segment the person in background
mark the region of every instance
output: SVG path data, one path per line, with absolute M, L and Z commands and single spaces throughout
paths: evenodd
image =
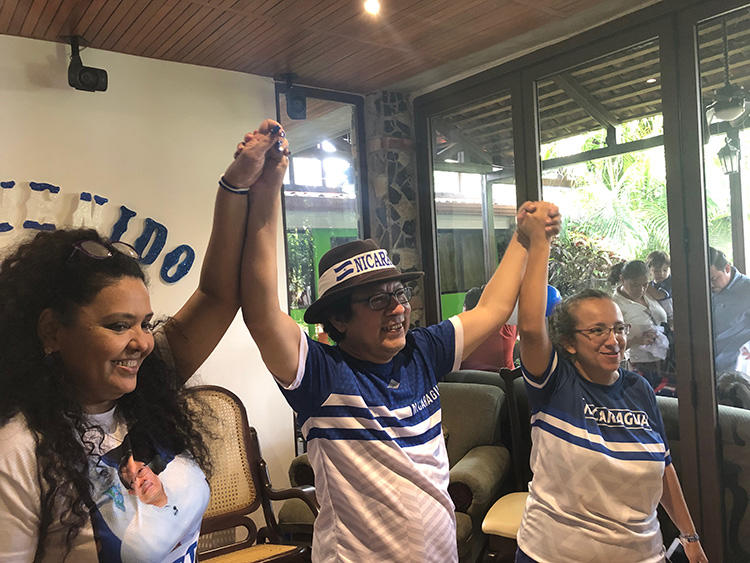
M 484 341 L 467 357 L 461 362 L 460 369 L 482 370 L 495 372 L 502 368 L 514 369 L 513 353 L 517 338 L 517 329 L 515 325 L 504 324 L 498 332 L 492 334 Z M 471 288 L 465 295 L 463 308 L 464 312 L 473 309 L 477 304 L 485 286 Z
M 648 270 L 644 261 L 634 260 L 625 264 L 620 274 L 620 285 L 616 287 L 613 299 L 622 312 L 625 322 L 631 325 L 626 354 L 629 369 L 639 372 L 649 381 L 654 389 L 660 392 L 665 389 L 671 394 L 674 392 L 674 383 L 664 371 L 662 361 L 666 359 L 669 349 L 669 342 L 665 334 L 665 329 L 662 325 L 667 323 L 667 314 L 658 302 L 646 294 L 648 283 Z
M 730 264 L 723 252 L 710 246 L 709 251 L 709 277 L 712 294 L 711 302 L 712 310 L 712 326 L 714 343 L 715 369 L 716 375 L 737 369 L 741 347 L 750 340 L 750 279 Z M 746 364 L 742 361 L 740 367 Z
M 136 251 L 124 242 L 107 240 L 91 229 L 65 229 L 42 233 L 10 250 L 0 265 L 0 512 L 0 562 L 194 562 L 202 517 L 210 496 L 205 474 L 211 468 L 199 421 L 188 410 L 183 384 L 211 353 L 238 312 L 240 268 L 250 186 L 262 180 L 265 163 L 286 158 L 286 144 L 279 125 L 267 119 L 256 131 L 245 136 L 220 182 L 215 201 L 213 226 L 196 290 L 173 316 L 156 327 L 143 272 Z M 118 454 L 130 443 L 157 453 L 162 468 L 157 479 L 150 469 L 141 472 L 132 495 L 120 480 L 118 463 L 106 454 L 119 449 Z
M 651 280 L 647 289 L 647 295 L 658 301 L 667 314 L 668 322 L 671 328 L 673 325 L 673 311 L 672 288 L 672 281 L 670 267 L 670 257 L 664 251 L 654 251 L 649 253 L 646 259 L 646 264 L 648 268 Z
M 447 489 L 449 478 L 447 454 L 442 432 L 438 381 L 506 322 L 513 309 L 526 261 L 526 251 L 520 241 L 529 215 L 543 216 L 530 227 L 557 233 L 560 222 L 556 207 L 543 202 L 523 204 L 518 214 L 518 230 L 475 308 L 434 326 L 410 329 L 410 287 L 404 284 L 421 276 L 421 272 L 401 272 L 373 239 L 357 240 L 332 248 L 319 260 L 319 295 L 303 316 L 306 323 L 322 323 L 326 332 L 337 343 L 334 347 L 311 339 L 279 305 L 277 285 L 277 249 L 282 181 L 287 164 L 281 161 L 273 172 L 273 181 L 258 183 L 251 192 L 251 200 L 241 281 L 243 317 L 265 363 L 300 420 L 314 474 L 320 511 L 314 525 L 312 556 L 313 562 L 419 562 L 448 563 L 457 561 L 455 510 Z
M 547 269 L 550 245 L 548 239 L 533 229 L 526 272 L 519 294 L 519 325 L 522 370 L 531 410 L 532 448 L 530 463 L 533 475 L 518 535 L 517 563 L 622 562 L 656 563 L 664 561 L 665 552 L 656 509 L 660 503 L 677 527 L 690 563 L 707 563 L 672 462 L 662 419 L 652 388 L 640 375 L 621 369 L 629 328 L 619 308 L 608 293 L 594 289 L 585 290 L 558 305 L 551 320 L 551 336 L 545 320 Z

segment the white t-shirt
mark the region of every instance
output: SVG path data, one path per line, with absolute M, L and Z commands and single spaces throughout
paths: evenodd
M 77 563 L 112 561 L 191 563 L 196 560 L 196 549 L 202 516 L 209 499 L 208 485 L 200 468 L 188 456 L 179 455 L 171 459 L 158 475 L 167 496 L 167 506 L 159 507 L 143 503 L 138 497 L 130 494 L 120 480 L 117 468 L 95 454 L 90 457 L 90 478 L 95 509 L 90 510 L 90 518 L 74 541 L 68 560 Z M 32 562 L 35 557 L 41 510 L 40 482 L 36 460 L 36 442 L 22 415 L 17 415 L 0 429 L 0 562 Z M 95 422 L 106 432 L 100 452 L 105 453 L 119 446 L 127 434 L 127 426 L 115 416 L 113 410 L 95 417 Z M 67 531 L 55 515 L 46 534 L 44 562 L 61 562 L 66 549 L 65 539 Z M 97 543 L 102 551 L 97 553 Z
M 92 485 L 92 499 L 95 506 L 89 508 L 89 520 L 80 530 L 66 561 L 74 563 L 115 562 L 146 562 L 193 563 L 196 559 L 197 542 L 202 516 L 209 501 L 209 488 L 204 473 L 188 455 L 172 455 L 151 444 L 144 444 L 143 432 L 133 432 L 120 417 L 116 416 L 114 408 L 108 412 L 87 417 L 91 426 L 99 426 L 104 434 L 91 441 L 99 446 L 89 457 L 89 478 Z M 0 560 L 4 563 L 25 563 L 35 561 L 41 514 L 41 478 L 38 471 L 35 436 L 27 426 L 25 416 L 18 414 L 0 428 Z M 166 506 L 160 507 L 144 503 L 136 496 L 130 494 L 122 482 L 118 470 L 127 436 L 127 445 L 136 451 L 145 446 L 156 450 L 159 456 L 153 470 L 164 489 L 167 499 Z M 60 524 L 59 514 L 55 514 L 47 530 L 44 556 L 40 563 L 60 563 L 66 551 L 66 536 L 68 529 Z M 154 335 L 162 359 L 171 364 L 172 358 L 163 331 L 157 331 Z
M 613 296 L 613 301 L 620 307 L 625 322 L 631 324 L 629 339 L 636 339 L 649 330 L 653 330 L 660 325 L 667 322 L 667 314 L 659 302 L 648 296 L 643 295 L 648 307 L 624 297 L 617 289 Z M 625 354 L 632 363 L 646 363 L 659 361 L 659 357 L 655 356 L 641 346 L 631 346 Z
M 656 509 L 663 493 L 662 483 L 665 467 L 672 462 L 661 415 L 653 391 L 645 379 L 636 373 L 620 370 L 618 379 L 611 385 L 596 384 L 583 378 L 568 360 L 559 358 L 553 350 L 547 371 L 538 378 L 523 371 L 531 414 L 532 450 L 530 460 L 533 476 L 518 536 L 518 546 L 532 559 L 541 563 L 659 563 L 664 561 L 664 551 Z

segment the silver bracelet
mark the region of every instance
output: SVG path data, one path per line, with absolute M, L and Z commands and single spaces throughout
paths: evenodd
M 229 183 L 225 180 L 224 176 L 222 176 L 219 181 L 219 186 L 224 189 L 232 193 L 237 194 L 243 195 L 248 193 L 250 189 L 249 187 L 245 188 L 239 188 Z
M 684 540 L 689 543 L 693 543 L 701 541 L 700 540 L 700 536 L 696 533 L 692 533 L 694 534 L 680 534 L 679 537 L 682 540 Z

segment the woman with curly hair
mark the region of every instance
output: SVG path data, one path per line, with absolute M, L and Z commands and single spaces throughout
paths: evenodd
M 93 229 L 76 229 L 41 232 L 12 251 L 0 264 L 0 531 L 0 561 L 170 561 L 194 561 L 201 519 L 210 495 L 204 473 L 211 469 L 199 423 L 188 410 L 183 385 L 214 349 L 239 309 L 239 272 L 250 188 L 265 183 L 280 183 L 288 162 L 286 140 L 279 124 L 267 119 L 257 131 L 246 134 L 221 180 L 215 203 L 213 226 L 197 289 L 173 317 L 155 327 L 145 278 L 134 249 L 122 242 L 105 240 Z
M 620 368 L 630 328 L 611 295 L 596 289 L 587 289 L 557 305 L 549 332 L 545 319 L 547 274 L 550 240 L 538 235 L 530 241 L 528 262 L 519 297 L 519 325 L 522 370 L 531 414 L 532 449 L 530 460 L 533 477 L 518 534 L 517 563 L 589 561 L 660 563 L 666 559 L 656 508 L 661 504 L 680 532 L 680 539 L 690 563 L 707 563 L 672 461 L 661 414 L 653 390 L 641 375 Z

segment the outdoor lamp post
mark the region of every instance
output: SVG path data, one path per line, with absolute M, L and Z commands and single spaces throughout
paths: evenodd
M 724 174 L 729 174 L 739 172 L 739 160 L 740 150 L 732 144 L 728 135 L 725 139 L 725 145 L 719 150 L 717 155 L 719 159 Z

